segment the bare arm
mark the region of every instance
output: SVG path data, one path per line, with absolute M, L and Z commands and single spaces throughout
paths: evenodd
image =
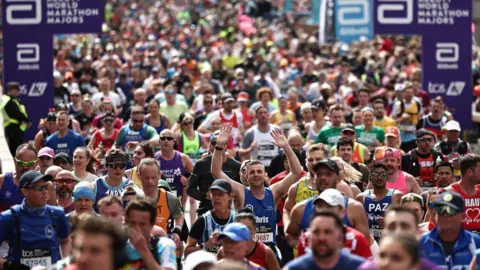
M 301 235 L 301 231 L 300 222 L 290 222 L 286 228 L 285 235 L 286 235 L 286 239 L 290 245 L 292 247 L 296 247 L 298 243 L 299 238 Z M 291 220 L 300 221 L 302 217 L 304 209 L 305 209 L 305 204 L 298 204 L 293 208 L 291 216 Z
M 364 208 L 363 205 L 356 201 L 353 205 L 349 203 L 347 211 L 348 211 L 349 219 L 352 224 L 354 228 L 361 232 L 366 238 L 366 239 L 370 239 L 370 244 L 372 244 L 370 236 L 370 233 L 369 229 L 367 216 Z
M 37 151 L 41 149 L 41 146 L 44 140 L 43 132 L 41 131 L 39 131 L 36 135 L 34 141 L 34 146 Z
M 401 203 L 401 199 L 404 194 L 403 193 L 399 191 L 395 191 L 392 197 L 392 205 L 397 205 Z
M 288 141 L 283 134 L 283 131 L 279 130 L 274 130 L 270 132 L 275 141 L 274 143 L 278 146 L 283 148 L 287 157 L 288 163 L 291 169 L 289 174 L 281 181 L 276 183 L 271 186 L 272 191 L 274 194 L 274 199 L 275 203 L 279 202 L 282 197 L 288 192 L 289 187 L 295 183 L 301 175 L 302 171 L 302 167 L 292 148 L 288 143 Z
M 264 251 L 266 251 L 265 257 L 266 261 L 266 269 L 271 270 L 280 270 L 280 266 L 273 252 L 270 248 L 268 248 Z
M 284 207 L 283 219 L 284 227 L 287 228 L 289 223 L 290 223 L 290 218 L 291 212 L 295 205 L 295 198 L 297 190 L 297 185 L 292 185 L 289 189 L 287 198 L 286 199 Z
M 365 193 L 361 193 L 356 196 L 356 200 L 361 203 L 362 203 L 363 206 L 365 195 Z
M 94 150 L 94 146 L 96 143 L 96 138 L 95 134 L 98 132 L 100 132 L 98 129 L 92 136 L 89 142 L 87 147 L 92 150 Z
M 184 170 L 189 173 L 192 173 L 194 165 L 192 160 L 187 155 L 183 154 L 181 155 L 183 166 L 184 166 Z
M 70 238 L 66 237 L 68 238 L 62 239 L 59 241 L 61 250 L 62 258 L 65 258 L 69 256 L 71 251 L 71 247 Z
M 189 236 L 187 240 L 187 242 L 184 253 L 185 253 L 185 256 L 187 256 L 192 253 L 194 252 L 203 249 L 199 246 L 197 246 L 198 241 L 190 236 Z
M 414 177 L 410 175 L 407 175 L 406 179 L 407 181 L 407 185 L 410 185 L 410 189 L 409 187 L 410 192 L 412 192 L 420 195 L 422 192 L 422 191 L 418 183 Z

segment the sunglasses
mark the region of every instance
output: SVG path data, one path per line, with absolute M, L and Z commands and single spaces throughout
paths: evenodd
M 103 122 L 109 124 L 113 123 L 115 121 L 112 119 L 104 119 Z
M 22 167 L 31 167 L 35 165 L 37 160 L 33 161 L 29 161 L 27 162 L 20 160 L 16 160 L 16 162 L 17 166 Z
M 352 131 L 342 131 L 342 134 L 347 135 L 353 135 L 356 133 Z
M 61 178 L 53 180 L 54 183 L 56 183 L 71 184 L 75 183 L 77 182 L 73 179 L 67 178 Z
M 369 178 L 374 179 L 382 178 L 387 176 L 389 174 L 385 172 L 381 172 L 383 173 L 371 173 L 369 176 Z
M 459 212 L 460 214 L 460 210 L 448 205 L 444 205 L 434 204 L 433 207 L 438 214 L 443 215 L 453 216 L 458 214 Z
M 434 141 L 434 139 L 432 138 L 420 138 L 422 139 L 418 139 L 418 141 L 423 142 L 429 142 L 429 143 Z
M 29 189 L 34 190 L 38 192 L 43 192 L 41 191 L 47 190 L 49 189 L 49 185 L 40 185 L 42 186 L 26 187 L 26 189 Z
M 121 162 L 123 163 L 111 163 L 107 164 L 107 167 L 113 169 L 125 169 L 127 165 L 128 164 Z
M 183 122 L 182 124 L 186 126 L 193 125 L 193 122 Z
M 136 120 L 132 119 L 133 123 L 143 123 L 144 122 L 143 118 L 142 120 Z
M 175 139 L 172 137 L 160 137 L 160 140 L 162 141 L 169 140 L 167 141 L 172 141 Z

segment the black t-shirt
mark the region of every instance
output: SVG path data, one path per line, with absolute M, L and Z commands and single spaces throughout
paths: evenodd
M 192 226 L 189 235 L 191 237 L 194 239 L 199 240 L 201 239 L 205 229 L 205 220 L 203 216 L 199 216 Z M 213 213 L 211 213 L 211 215 L 213 219 L 217 224 L 222 225 L 222 226 L 227 224 L 230 218 L 230 216 L 226 219 L 220 219 L 216 217 L 215 217 Z
M 440 241 L 441 243 L 446 257 L 450 256 L 450 255 L 453 251 L 454 247 L 456 243 L 456 241 L 446 242 L 445 242 L 440 239 Z
M 82 113 L 75 117 L 75 119 L 79 122 L 81 130 L 83 130 L 87 127 L 90 126 L 91 122 L 92 122 L 96 115 L 94 114 L 93 114 L 89 117 L 88 117 L 83 113 Z
M 188 186 L 187 191 L 188 195 L 199 201 L 200 201 L 199 210 L 201 214 L 213 208 L 210 200 L 206 200 L 206 194 L 214 180 L 211 170 L 212 155 L 210 155 L 197 161 L 194 167 L 191 175 L 188 182 Z M 227 158 L 227 160 L 222 166 L 222 171 L 231 179 L 240 183 L 240 169 L 241 163 L 231 158 Z

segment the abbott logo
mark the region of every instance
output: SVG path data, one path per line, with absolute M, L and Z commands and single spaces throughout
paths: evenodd
M 377 0 L 380 2 L 377 11 L 377 19 L 379 23 L 384 24 L 409 24 L 413 22 L 413 15 L 414 11 L 413 0 Z M 391 17 L 386 15 L 386 12 L 403 12 L 406 14 L 403 16 L 399 16 Z
M 6 10 L 6 22 L 11 25 L 31 25 L 40 24 L 42 20 L 42 6 L 41 0 L 6 0 L 7 5 Z M 26 17 L 19 14 L 20 13 L 31 12 L 34 11 L 34 13 Z
M 369 0 L 339 0 L 338 5 L 339 5 L 338 10 L 338 22 L 342 25 L 348 26 L 349 25 L 353 25 L 368 24 L 370 20 Z
M 464 81 L 453 81 L 448 85 L 441 83 L 435 83 L 429 82 L 428 85 L 428 92 L 432 94 L 444 94 L 447 96 L 459 96 L 462 94 L 466 84 Z
M 456 43 L 436 43 L 436 53 L 437 69 L 448 70 L 458 69 L 459 53 L 459 45 Z
M 23 71 L 28 70 L 39 70 L 40 68 L 39 62 L 40 60 L 40 48 L 39 44 L 35 43 L 19 43 L 21 44 L 17 44 L 17 60 L 19 64 L 17 69 Z

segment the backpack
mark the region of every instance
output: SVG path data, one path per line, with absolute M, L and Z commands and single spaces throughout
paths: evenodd
M 416 177 L 418 177 L 420 172 L 420 166 L 418 162 L 418 153 L 416 149 L 415 149 L 411 151 L 410 152 L 410 161 L 409 163 L 407 172 L 413 176 Z M 444 156 L 436 151 L 434 150 L 432 150 L 433 154 L 433 159 L 435 163 L 439 157 L 443 162 L 445 160 Z
M 397 117 L 401 117 L 405 111 L 405 104 L 403 100 L 398 101 L 400 102 L 400 111 L 397 115 Z M 417 112 L 414 114 L 412 115 L 418 115 L 420 112 L 421 107 L 422 109 L 420 102 L 419 102 L 415 99 L 412 100 L 416 103 L 417 108 Z

